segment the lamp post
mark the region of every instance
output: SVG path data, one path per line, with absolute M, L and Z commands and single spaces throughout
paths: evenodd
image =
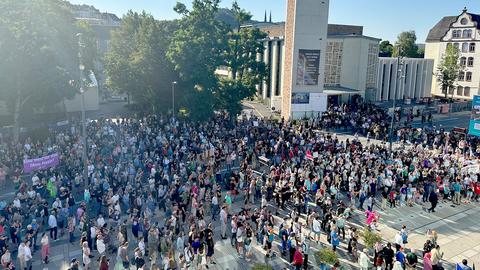
M 88 173 L 87 150 L 87 137 L 86 133 L 85 100 L 85 96 L 84 79 L 83 81 L 84 75 L 84 71 L 85 67 L 83 64 L 82 53 L 82 49 L 84 45 L 82 41 L 82 33 L 77 33 L 79 50 L 78 55 L 79 60 L 80 82 L 80 91 L 82 98 L 81 114 L 82 120 L 82 131 L 83 151 L 82 155 L 83 165 L 83 176 L 85 188 L 88 184 Z
M 392 153 L 393 145 L 393 132 L 395 118 L 395 114 L 397 94 L 397 89 L 399 89 L 401 84 L 400 83 L 401 78 L 402 78 L 401 74 L 402 72 L 401 67 L 400 69 L 402 59 L 401 54 L 400 47 L 398 48 L 399 52 L 397 58 L 397 82 L 396 86 L 394 90 L 393 101 L 391 125 L 390 124 L 389 149 L 390 153 Z
M 177 81 L 173 81 L 172 84 L 172 117 L 175 118 L 175 95 L 174 97 L 175 93 L 175 87 L 177 83 Z

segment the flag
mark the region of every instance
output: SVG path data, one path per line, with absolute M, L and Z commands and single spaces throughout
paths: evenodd
M 463 269 L 457 262 L 456 266 L 456 270 L 463 270 Z

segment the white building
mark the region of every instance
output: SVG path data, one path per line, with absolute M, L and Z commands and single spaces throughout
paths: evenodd
M 327 98 L 327 103 L 334 104 L 348 101 L 352 97 L 356 95 L 366 98 L 373 97 L 376 89 L 378 64 L 379 44 L 380 39 L 364 36 L 362 26 L 327 24 L 327 31 L 325 48 L 320 53 L 324 58 L 324 64 L 320 58 L 318 73 L 319 81 L 317 89 L 322 89 L 317 91 Z M 264 61 L 269 68 L 270 73 L 265 83 L 257 87 L 257 95 L 267 102 L 274 110 L 282 110 L 282 105 L 284 101 L 285 79 L 285 71 L 288 66 L 285 57 L 287 53 L 285 43 L 286 23 L 271 23 L 263 22 L 250 26 L 259 28 L 268 35 L 264 42 L 264 54 L 257 56 L 259 61 Z M 311 86 L 303 86 L 304 89 L 311 89 Z M 312 26 L 305 26 L 306 29 L 312 29 Z M 316 111 L 307 108 L 303 114 L 307 111 Z M 297 107 L 306 105 L 293 105 Z M 292 71 L 291 67 L 288 72 Z
M 425 58 L 434 59 L 434 70 L 435 72 L 446 50 L 447 46 L 454 46 L 458 48 L 461 54 L 460 63 L 462 67 L 456 85 L 458 89 L 448 89 L 448 95 L 458 99 L 472 99 L 474 95 L 480 94 L 480 47 L 480 15 L 476 14 L 468 13 L 466 7 L 459 16 L 448 16 L 441 19 L 430 31 L 426 39 Z M 432 81 L 431 93 L 435 96 L 445 96 L 446 89 L 442 89 L 434 75 Z
M 380 57 L 378 67 L 376 91 L 375 95 L 372 101 L 386 101 L 395 99 L 412 100 L 410 99 L 418 100 L 427 97 L 431 97 L 431 91 L 433 68 L 434 60 L 430 59 L 414 58 L 403 58 L 401 61 L 400 70 L 398 64 L 398 58 L 394 58 Z

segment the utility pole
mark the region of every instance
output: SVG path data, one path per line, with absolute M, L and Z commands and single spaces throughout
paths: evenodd
M 392 153 L 393 145 L 393 136 L 394 128 L 395 114 L 397 94 L 397 90 L 399 90 L 400 86 L 401 86 L 400 81 L 402 77 L 401 75 L 402 71 L 400 67 L 401 67 L 401 63 L 402 59 L 401 54 L 400 47 L 398 47 L 399 53 L 398 51 L 397 62 L 397 83 L 394 92 L 393 98 L 392 115 L 389 135 L 389 149 L 390 153 Z
M 82 131 L 83 151 L 82 155 L 83 165 L 83 177 L 85 188 L 89 184 L 88 177 L 88 172 L 87 149 L 87 141 L 86 128 L 85 105 L 85 99 L 84 72 L 85 66 L 83 65 L 82 50 L 84 46 L 82 39 L 82 33 L 77 33 L 79 50 L 78 55 L 79 60 L 80 82 L 80 91 L 82 98 L 81 114 L 82 120 L 81 119 L 82 125 Z

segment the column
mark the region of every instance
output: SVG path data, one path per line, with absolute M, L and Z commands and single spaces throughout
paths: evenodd
M 270 92 L 271 90 L 271 95 L 269 95 L 273 98 L 275 95 L 275 91 L 278 84 L 277 77 L 279 58 L 278 60 L 279 43 L 281 42 L 277 41 L 273 41 L 272 44 L 272 50 L 273 54 L 272 56 L 271 75 L 271 87 Z
M 264 64 L 265 62 L 266 67 L 270 67 L 269 52 L 269 42 L 271 41 L 265 41 L 264 44 L 265 48 L 263 58 Z M 266 80 L 263 84 L 262 98 L 265 99 L 267 98 L 268 83 Z

